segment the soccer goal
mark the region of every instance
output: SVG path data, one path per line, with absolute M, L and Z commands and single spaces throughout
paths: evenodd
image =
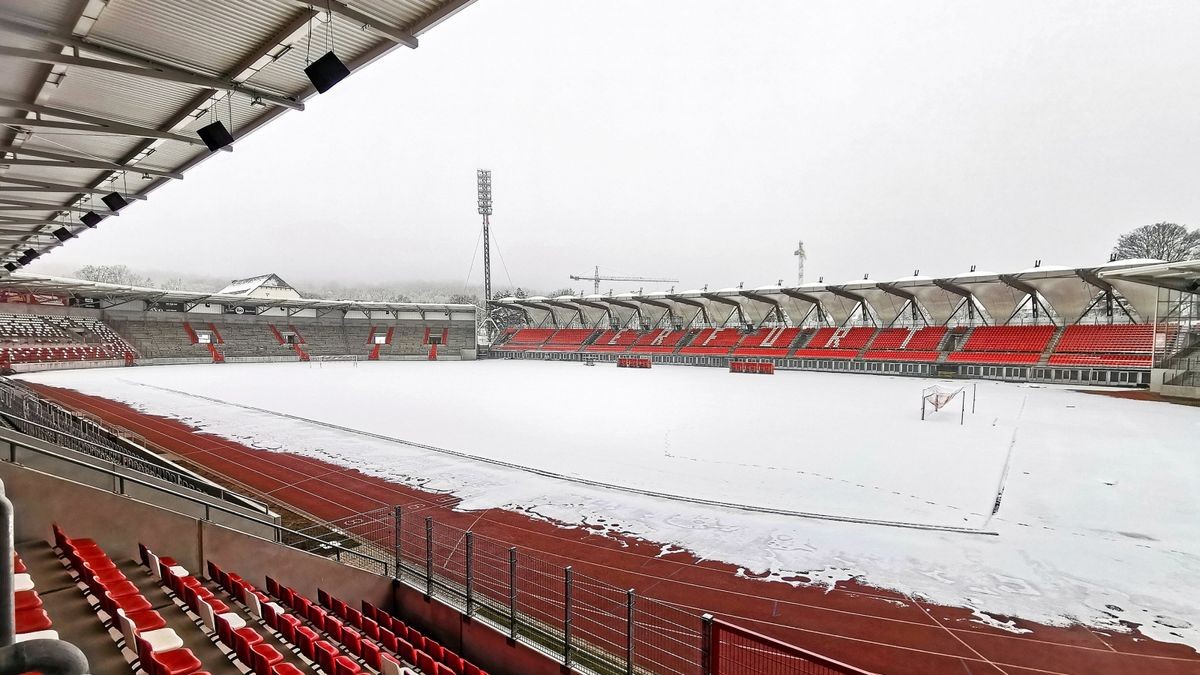
M 938 385 L 933 385 L 922 390 L 921 420 L 926 420 L 927 410 L 932 414 L 950 406 L 957 399 L 960 403 L 960 425 L 965 424 L 966 401 L 967 395 L 965 386 L 955 388 Z M 975 411 L 975 394 L 978 386 L 973 384 L 971 390 L 971 406 L 973 415 Z
M 351 362 L 353 367 L 357 367 L 359 359 L 359 355 L 334 355 L 312 356 L 309 364 L 311 369 L 314 361 L 319 369 L 324 362 Z

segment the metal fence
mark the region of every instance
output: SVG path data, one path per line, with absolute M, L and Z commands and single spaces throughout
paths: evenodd
M 868 672 L 805 650 L 715 618 L 706 614 L 703 618 L 705 639 L 704 652 L 704 675 L 870 675 Z
M 632 589 L 622 589 L 504 542 L 439 522 L 416 511 L 397 508 L 369 511 L 322 525 L 357 540 L 364 549 L 393 559 L 397 578 L 428 595 L 492 625 L 512 638 L 557 658 L 579 671 L 610 675 L 702 675 L 702 623 L 695 611 L 636 594 Z
M 183 471 L 148 452 L 142 451 L 103 426 L 41 398 L 31 391 L 8 380 L 0 380 L 0 412 L 18 431 L 29 436 L 83 453 L 109 463 L 124 467 L 180 486 L 245 506 L 251 503 L 213 483 Z

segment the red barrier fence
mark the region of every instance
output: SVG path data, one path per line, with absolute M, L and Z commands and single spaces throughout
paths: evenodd
M 729 372 L 741 373 L 774 374 L 775 370 L 774 363 L 769 361 L 730 361 L 729 368 Z
M 651 368 L 652 362 L 650 358 L 640 357 L 619 357 L 617 360 L 617 367 L 622 368 Z
M 873 675 L 868 672 L 718 619 L 707 613 L 702 619 L 704 644 L 703 675 Z
M 718 619 L 707 613 L 702 617 L 703 631 L 702 675 L 873 675 L 868 672 Z

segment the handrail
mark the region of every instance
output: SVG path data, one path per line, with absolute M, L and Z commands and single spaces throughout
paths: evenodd
M 105 453 L 112 453 L 130 462 L 150 467 L 155 472 L 164 473 L 164 480 L 171 480 L 185 487 L 208 493 L 210 490 L 200 489 L 194 486 L 203 486 L 216 491 L 213 496 L 225 501 L 240 501 L 250 505 L 261 506 L 263 513 L 270 513 L 270 506 L 265 503 L 260 504 L 256 501 L 228 491 L 224 487 L 207 481 L 202 477 L 182 471 L 165 464 L 96 442 L 26 418 L 11 412 L 0 410 L 0 415 L 77 442 L 85 444 Z M 28 395 L 36 403 L 44 404 L 48 402 L 33 394 Z M 113 433 L 103 426 L 89 419 L 88 421 L 107 433 Z M 151 471 L 133 467 L 128 468 L 151 474 Z M 68 410 L 66 414 L 75 415 Z
M 282 535 L 297 536 L 306 541 L 327 548 L 334 549 L 339 557 L 342 552 L 382 565 L 387 576 L 391 563 L 334 543 L 268 521 L 254 521 L 272 529 L 278 543 L 282 543 Z M 128 482 L 157 490 L 165 491 L 163 487 L 139 478 L 119 473 L 107 468 L 88 463 L 81 460 L 42 449 L 22 444 L 15 444 L 27 450 L 63 461 L 67 463 L 88 468 L 118 479 L 121 485 Z M 192 496 L 172 491 L 171 495 L 205 508 L 205 521 L 211 521 L 210 510 L 239 517 L 246 518 L 246 514 L 235 511 L 223 506 L 198 499 Z
M 81 421 L 86 421 L 106 433 L 115 434 L 102 424 L 92 418 L 83 416 L 76 412 L 68 410 L 54 402 L 43 398 L 34 392 L 10 385 L 6 388 L 18 396 L 36 403 L 56 408 L 75 419 Z M 4 413 L 13 417 L 56 433 L 100 448 L 130 457 L 135 457 L 115 448 L 110 448 L 94 441 L 74 435 L 68 432 L 62 431 L 53 427 L 46 426 L 19 416 L 14 413 Z M 169 465 L 161 465 L 164 470 L 181 473 L 173 470 Z

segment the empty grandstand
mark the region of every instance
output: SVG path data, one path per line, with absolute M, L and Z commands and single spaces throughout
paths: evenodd
M 306 361 L 312 358 L 357 357 L 366 360 L 413 359 L 471 359 L 476 357 L 474 306 L 310 300 L 273 285 L 270 298 L 248 291 L 208 293 L 138 288 L 17 273 L 0 280 L 8 301 L 0 306 L 0 364 L 17 371 L 76 366 L 265 361 Z
M 1171 279 L 1151 275 L 1155 262 L 1123 261 L 1087 268 L 1038 267 L 1011 274 L 972 272 L 945 279 L 915 277 L 889 282 L 860 281 L 842 285 L 817 285 L 638 295 L 500 299 L 496 304 L 521 312 L 525 326 L 501 333 L 491 350 L 506 358 L 613 360 L 623 355 L 649 356 L 662 363 L 722 366 L 739 359 L 770 358 L 779 368 L 1113 385 L 1151 385 L 1151 365 L 1190 344 L 1197 330 L 1194 322 L 1182 321 L 1168 327 L 1155 328 L 1160 294 L 1171 290 Z M 1169 311 L 1177 315 L 1184 304 L 1176 300 Z

